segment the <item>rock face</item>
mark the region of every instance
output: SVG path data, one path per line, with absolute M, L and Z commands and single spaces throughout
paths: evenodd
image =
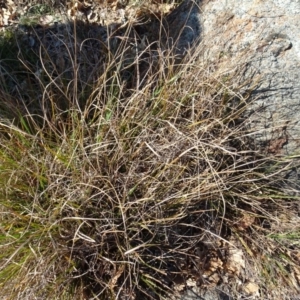
M 183 54 L 190 46 L 201 38 L 201 42 L 204 50 L 204 59 L 218 64 L 224 70 L 244 66 L 244 76 L 239 79 L 239 83 L 251 76 L 253 82 L 257 83 L 251 97 L 256 99 L 251 105 L 248 111 L 255 140 L 260 145 L 269 153 L 294 155 L 300 152 L 300 16 L 300 0 L 258 0 L 254 1 L 246 0 L 185 0 L 167 19 L 168 29 L 170 40 L 176 41 L 176 53 Z
M 293 158 L 294 168 L 286 174 L 287 187 L 299 195 L 300 187 L 300 169 L 299 165 L 300 143 L 300 0 L 206 0 L 200 1 L 187 0 L 168 18 L 176 25 L 176 18 L 180 20 L 186 18 L 187 27 L 181 31 L 177 29 L 170 34 L 179 38 L 177 45 L 183 51 L 193 42 L 197 41 L 197 37 L 179 33 L 188 32 L 198 34 L 201 39 L 201 53 L 204 61 L 208 61 L 226 74 L 237 68 L 244 70 L 236 80 L 236 86 L 250 79 L 254 87 L 251 94 L 251 102 L 246 112 L 249 121 L 250 135 L 261 150 L 270 155 L 286 155 Z M 194 299 L 231 299 L 229 295 L 224 296 L 217 294 L 210 296 L 199 293 L 194 298 L 187 292 L 181 299 L 187 300 Z M 188 5 L 195 7 L 191 18 L 189 20 Z
M 225 74 L 227 69 L 229 73 L 234 69 L 239 68 L 244 70 L 236 80 L 236 86 L 240 85 L 244 81 L 249 80 L 255 84 L 247 113 L 251 135 L 258 147 L 268 154 L 296 156 L 300 154 L 300 19 L 300 0 L 288 0 L 284 1 L 276 0 L 185 0 L 167 19 L 169 34 L 172 40 L 177 40 L 177 49 L 174 53 L 185 54 L 185 49 L 201 40 L 203 60 L 217 66 Z M 299 159 L 295 159 L 295 169 L 287 175 L 287 180 L 292 181 L 292 185 L 298 193 L 300 189 L 300 175 Z
M 258 83 L 253 92 L 255 99 L 248 112 L 250 117 L 255 139 L 258 143 L 262 145 L 268 153 L 277 154 L 299 154 L 300 138 L 300 13 L 300 0 L 288 0 L 284 1 L 274 0 L 270 1 L 264 0 L 251 1 L 247 0 L 236 1 L 232 0 L 220 0 L 218 1 L 206 1 L 202 6 L 203 41 L 205 50 L 205 58 L 218 61 L 229 69 L 241 65 L 245 66 L 245 78 L 252 72 L 252 81 Z

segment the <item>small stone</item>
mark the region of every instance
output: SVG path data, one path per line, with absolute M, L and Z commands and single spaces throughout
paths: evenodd
M 255 296 L 259 296 L 259 286 L 256 284 L 252 282 L 247 282 L 249 283 L 245 284 L 243 288 L 245 292 L 249 295 Z

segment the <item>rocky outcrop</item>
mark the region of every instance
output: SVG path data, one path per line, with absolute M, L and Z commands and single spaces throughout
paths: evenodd
M 247 1 L 222 0 L 205 2 L 202 7 L 203 37 L 203 45 L 205 49 L 205 57 L 210 60 L 218 60 L 221 65 L 229 70 L 242 65 L 246 66 L 244 76 L 239 81 L 246 79 L 248 75 L 252 74 L 252 81 L 257 83 L 251 97 L 256 100 L 250 105 L 248 112 L 255 141 L 269 153 L 294 155 L 299 152 L 300 140 L 300 20 L 300 2 L 291 0 L 283 1 Z
M 285 155 L 291 158 L 290 162 L 293 167 L 283 175 L 286 182 L 283 187 L 290 194 L 299 194 L 300 186 L 300 103 L 300 2 L 292 0 L 282 1 L 248 1 L 220 0 L 203 3 L 202 8 L 203 40 L 204 58 L 218 63 L 223 72 L 227 69 L 229 72 L 235 68 L 243 68 L 244 72 L 237 80 L 237 85 L 251 77 L 251 84 L 255 84 L 251 97 L 252 101 L 246 112 L 248 119 L 251 135 L 258 148 L 270 155 Z
M 201 58 L 205 63 L 210 62 L 226 75 L 226 70 L 230 73 L 235 69 L 239 68 L 243 70 L 236 79 L 236 87 L 249 80 L 245 90 L 253 85 L 251 101 L 246 112 L 249 121 L 250 133 L 258 148 L 270 155 L 287 155 L 295 157 L 300 153 L 300 18 L 300 2 L 295 0 L 275 1 L 258 0 L 254 1 L 244 0 L 186 0 L 167 18 L 170 40 L 177 40 L 176 47 L 176 54 L 184 54 L 190 45 L 197 43 L 201 39 Z M 299 159 L 294 159 L 295 168 L 287 176 L 288 181 L 292 177 L 292 185 L 296 190 L 300 189 L 300 176 Z
M 201 40 L 203 50 L 202 54 L 205 61 L 210 61 L 218 66 L 224 72 L 240 67 L 244 67 L 244 74 L 237 81 L 237 85 L 251 77 L 251 83 L 257 84 L 252 92 L 253 103 L 249 107 L 248 112 L 255 141 L 269 153 L 294 155 L 298 153 L 300 148 L 300 12 L 300 2 L 292 0 L 282 1 L 273 1 L 259 0 L 255 1 L 243 0 L 238 1 L 232 0 L 185 0 L 167 19 L 167 27 L 169 35 L 169 40 L 176 41 L 176 52 L 181 54 L 193 44 Z
M 180 20 L 186 17 L 188 26 L 183 29 L 197 34 L 201 41 L 199 53 L 201 60 L 219 70 L 224 74 L 224 78 L 234 70 L 239 69 L 239 76 L 235 78 L 232 88 L 243 86 L 242 93 L 250 90 L 251 94 L 248 107 L 245 112 L 249 128 L 248 136 L 252 137 L 257 148 L 268 155 L 287 156 L 294 167 L 282 174 L 286 181 L 282 187 L 290 193 L 299 195 L 300 187 L 300 34 L 300 1 L 294 0 L 258 0 L 254 1 L 244 0 L 206 0 L 200 1 L 186 0 L 182 6 L 178 8 L 174 16 Z M 213 296 L 208 296 L 198 290 L 198 295 L 193 297 L 188 292 L 180 299 L 231 299 L 228 294 L 224 297 L 215 291 Z M 191 43 L 191 39 L 184 34 L 177 34 L 184 31 L 176 30 L 170 35 L 179 37 L 177 45 L 183 52 Z M 188 3 L 194 7 L 194 14 L 191 20 L 195 18 L 197 22 L 189 21 L 188 9 L 181 9 L 187 7 Z M 194 35 L 192 41 L 199 41 Z

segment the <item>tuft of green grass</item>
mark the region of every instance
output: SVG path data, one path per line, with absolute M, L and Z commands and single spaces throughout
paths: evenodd
M 283 207 L 294 207 L 300 198 L 288 196 L 281 191 L 282 172 L 290 166 L 290 158 L 265 156 L 257 151 L 250 137 L 243 114 L 249 103 L 249 96 L 255 82 L 236 84 L 237 73 L 224 74 L 216 68 L 212 70 L 195 55 L 175 66 L 171 52 L 158 52 L 153 61 L 147 49 L 138 54 L 132 50 L 130 27 L 125 33 L 128 37 L 113 45 L 104 45 L 101 41 L 84 35 L 88 33 L 71 23 L 72 30 L 62 31 L 65 39 L 48 34 L 60 48 L 46 47 L 38 37 L 38 47 L 31 49 L 29 59 L 18 37 L 9 40 L 16 48 L 14 59 L 18 63 L 14 69 L 6 52 L 0 53 L 4 68 L 1 74 L 0 99 L 0 238 L 1 242 L 0 269 L 0 296 L 6 299 L 162 299 L 173 292 L 175 278 L 187 279 L 194 276 L 203 260 L 197 253 L 208 254 L 207 243 L 216 246 L 221 240 L 225 249 L 230 243 L 230 236 L 235 236 L 253 263 L 260 271 L 257 278 L 268 287 L 274 287 L 278 282 L 295 289 L 286 269 L 287 261 L 296 269 L 296 258 L 290 254 L 282 256 L 290 244 L 282 244 L 280 249 L 274 251 L 280 236 L 291 236 L 288 230 L 274 235 L 276 222 L 281 221 L 276 212 Z M 254 218 L 250 225 L 241 224 L 245 212 Z M 146 60 L 147 69 L 141 68 Z M 293 214 L 285 209 L 285 215 Z M 58 67 L 63 60 L 64 68 Z

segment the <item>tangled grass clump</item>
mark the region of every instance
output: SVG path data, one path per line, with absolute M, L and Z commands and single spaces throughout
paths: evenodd
M 26 57 L 22 48 L 18 48 L 19 53 L 14 62 L 19 69 L 15 73 L 10 60 L 5 60 L 5 53 L 1 53 L 4 65 L 1 70 L 0 119 L 0 215 L 1 221 L 0 296 L 7 299 L 159 299 L 172 293 L 175 279 L 185 280 L 204 270 L 208 242 L 215 246 L 220 240 L 226 245 L 230 235 L 238 236 L 248 251 L 265 252 L 255 244 L 256 235 L 261 238 L 266 235 L 263 223 L 274 221 L 273 211 L 284 203 L 293 206 L 293 199 L 280 200 L 280 169 L 288 164 L 287 160 L 265 156 L 257 152 L 245 124 L 243 113 L 248 104 L 248 94 L 239 92 L 245 87 L 236 83 L 236 73 L 229 76 L 200 62 L 195 55 L 175 67 L 170 53 L 158 52 L 154 62 L 146 61 L 149 68 L 141 77 L 142 84 L 137 85 L 138 68 L 145 56 L 139 55 L 130 59 L 126 55 L 129 45 L 125 40 L 118 45 L 117 59 L 106 49 L 99 50 L 103 58 L 103 73 L 95 80 L 83 80 L 80 74 L 92 66 L 81 51 L 67 51 L 71 63 L 65 73 L 58 73 L 57 64 L 46 52 L 35 57 L 36 63 Z M 241 219 L 245 211 L 254 218 L 253 222 L 239 231 Z M 26 84 L 26 93 L 18 92 Z

